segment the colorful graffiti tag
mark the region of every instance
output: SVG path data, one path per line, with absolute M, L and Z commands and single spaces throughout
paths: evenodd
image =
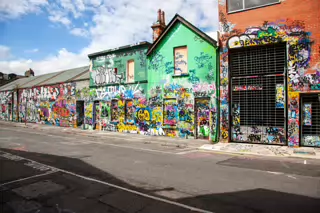
M 65 84 L 60 84 L 48 86 L 44 86 L 25 89 L 21 89 L 19 92 L 19 98 L 20 108 L 19 112 L 21 121 L 36 122 L 60 126 L 70 127 L 74 127 L 76 124 L 76 98 L 75 100 L 76 84 L 74 83 L 67 83 Z
M 222 139 L 228 139 L 227 134 L 229 124 L 228 119 L 229 114 L 227 111 L 229 93 L 228 88 L 229 81 L 228 76 L 229 76 L 228 57 L 229 49 L 268 44 L 272 44 L 286 42 L 288 55 L 287 67 L 288 79 L 288 88 L 289 93 L 288 102 L 289 114 L 288 127 L 288 138 L 289 146 L 299 146 L 299 106 L 295 103 L 299 103 L 299 94 L 294 93 L 304 91 L 319 90 L 320 78 L 319 70 L 315 67 L 311 68 L 312 56 L 312 46 L 314 42 L 311 39 L 311 33 L 307 31 L 306 25 L 304 21 L 300 20 L 285 19 L 272 22 L 264 20 L 260 26 L 243 29 L 237 29 L 237 25 L 228 21 L 228 16 L 225 11 L 226 7 L 225 0 L 219 2 L 219 16 L 222 48 L 220 50 L 220 80 L 221 84 L 220 89 L 221 111 L 220 118 L 220 129 Z M 283 108 L 286 106 L 285 99 L 285 89 L 283 84 L 276 84 L 276 108 Z M 239 91 L 244 90 L 248 90 L 248 88 L 233 88 L 233 90 Z M 283 140 L 281 135 L 281 142 Z
M 2 91 L 4 92 L 0 92 L 0 120 L 11 120 L 12 112 L 11 114 L 12 110 L 11 108 L 12 106 L 12 92 L 6 91 Z

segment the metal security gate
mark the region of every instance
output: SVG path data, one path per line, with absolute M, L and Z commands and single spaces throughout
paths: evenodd
M 286 83 L 285 79 L 286 57 L 286 48 L 285 44 L 276 44 L 234 49 L 229 50 L 229 56 L 231 87 L 231 104 L 230 108 L 231 112 L 231 141 L 238 142 L 276 144 L 285 145 L 286 143 L 285 122 L 286 124 L 285 113 L 286 94 L 285 89 Z
M 305 146 L 320 147 L 320 94 L 302 94 L 301 97 L 301 112 L 302 110 L 301 117 L 301 146 Z

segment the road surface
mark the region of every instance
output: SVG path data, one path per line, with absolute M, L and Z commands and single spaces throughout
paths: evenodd
M 198 151 L 194 148 L 182 148 L 149 143 L 139 137 L 132 135 L 105 137 L 100 139 L 76 135 L 66 134 L 56 129 L 45 131 L 0 125 L 0 211 L 5 213 L 18 212 L 46 213 L 55 212 L 93 213 L 104 212 L 131 212 L 148 213 L 161 212 L 165 213 L 174 212 L 288 212 L 319 212 L 320 206 L 320 161 L 289 158 L 272 158 L 237 155 L 228 155 Z

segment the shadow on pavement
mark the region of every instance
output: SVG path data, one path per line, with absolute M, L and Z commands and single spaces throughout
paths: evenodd
M 45 213 L 54 212 L 51 207 L 58 204 L 64 208 L 68 208 L 77 213 L 120 212 L 160 213 L 179 212 L 191 212 L 190 210 L 137 195 L 122 190 L 81 179 L 74 176 L 62 173 L 55 173 L 46 178 L 64 187 L 63 194 L 48 194 L 48 196 L 40 196 L 40 198 L 29 199 L 29 202 L 33 201 L 42 205 L 46 210 L 37 213 L 47 212 Z M 162 198 L 209 211 L 220 213 L 233 212 L 237 213 L 244 212 L 252 212 L 281 213 L 285 212 L 296 213 L 316 213 L 320 211 L 320 199 L 304 196 L 280 192 L 261 188 L 249 190 L 225 193 L 209 194 L 184 198 L 175 199 L 164 197 Z M 165 191 L 176 191 L 173 187 L 169 186 L 163 189 L 154 189 L 150 190 L 134 186 L 119 179 L 107 172 L 99 169 L 85 162 L 79 158 L 74 158 L 30 152 L 6 149 L 0 149 L 0 150 L 23 157 L 61 169 L 66 170 L 84 176 L 96 179 L 137 191 L 158 197 L 154 192 Z M 20 199 L 10 191 L 6 197 L 1 196 L 0 205 L 13 201 L 9 199 Z M 33 179 L 32 182 L 24 183 L 18 183 L 10 186 L 10 190 L 19 187 L 33 183 L 40 180 Z M 10 172 L 8 171 L 0 171 L 0 180 L 2 172 Z

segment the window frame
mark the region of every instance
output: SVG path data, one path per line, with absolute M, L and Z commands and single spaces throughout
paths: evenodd
M 243 9 L 233 10 L 234 11 L 229 11 L 229 1 L 231 0 L 227 0 L 227 13 L 229 14 L 245 11 L 255 9 L 263 7 L 270 6 L 277 4 L 280 4 L 281 2 L 281 0 L 277 0 L 278 2 L 269 3 L 253 7 L 247 8 L 245 8 L 245 1 L 247 0 L 242 0 L 243 2 Z
M 173 76 L 185 76 L 189 75 L 188 64 L 188 60 L 189 56 L 188 51 L 188 47 L 187 45 L 183 45 L 181 46 L 177 46 L 173 48 L 173 61 L 174 71 Z M 175 60 L 176 58 L 175 57 L 176 49 L 180 49 L 178 48 L 186 48 L 187 55 L 186 60 L 187 60 L 186 62 L 187 70 L 186 68 L 187 72 L 185 73 L 181 72 L 181 74 L 176 74 L 176 60 Z
M 127 60 L 127 64 L 126 69 L 127 67 L 126 72 L 126 82 L 129 83 L 134 83 L 135 81 L 134 76 L 135 78 L 135 60 L 133 59 L 129 59 L 131 60 Z M 131 81 L 129 81 L 130 77 L 129 79 L 129 63 L 132 62 L 133 62 L 133 80 Z

